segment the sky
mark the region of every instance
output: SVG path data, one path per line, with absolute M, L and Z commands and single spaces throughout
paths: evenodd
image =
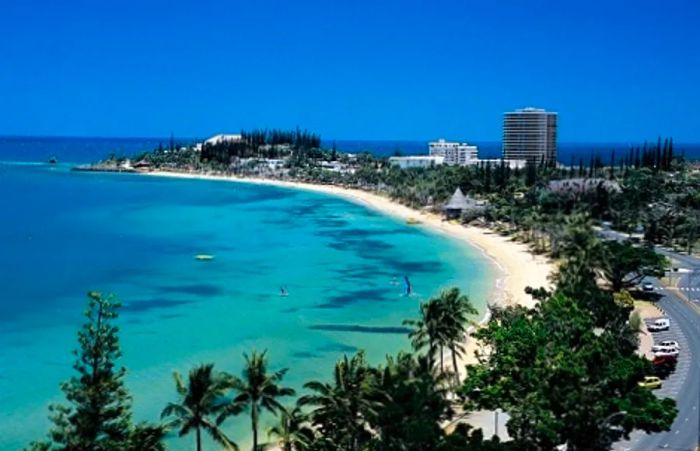
M 501 138 L 503 112 L 531 105 L 559 112 L 559 140 L 563 142 L 629 142 L 668 136 L 679 142 L 700 142 L 700 0 L 519 1 L 310 0 L 270 1 L 0 0 L 0 135 L 112 136 L 117 137 L 167 136 L 198 137 L 253 128 L 286 128 L 299 126 L 320 133 L 324 139 L 377 139 L 422 140 L 442 137 L 470 141 L 495 141 Z

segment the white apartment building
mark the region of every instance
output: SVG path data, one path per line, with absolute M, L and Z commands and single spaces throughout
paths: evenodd
M 445 163 L 445 157 L 441 156 L 425 156 L 422 155 L 418 156 L 410 156 L 390 157 L 389 160 L 390 164 L 398 166 L 403 169 L 414 168 L 427 168 L 442 165 Z
M 467 143 L 451 142 L 444 139 L 439 139 L 438 141 L 430 142 L 429 145 L 429 152 L 431 156 L 440 156 L 444 158 L 444 164 L 449 165 L 457 165 L 464 166 L 478 163 L 478 151 L 477 146 L 469 145 Z
M 518 160 L 510 159 L 512 160 L 500 159 L 482 159 L 477 161 L 477 163 L 482 164 L 489 164 L 493 167 L 500 167 L 501 164 L 505 164 L 507 166 L 511 169 L 524 169 L 527 164 L 527 160 Z

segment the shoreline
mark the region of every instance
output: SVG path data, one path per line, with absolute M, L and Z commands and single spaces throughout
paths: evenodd
M 543 256 L 533 254 L 525 244 L 519 243 L 482 228 L 444 221 L 441 216 L 433 213 L 416 210 L 377 194 L 353 188 L 346 188 L 333 185 L 322 185 L 302 182 L 198 173 L 190 172 L 162 171 L 138 172 L 139 175 L 254 184 L 304 190 L 335 196 L 366 207 L 383 214 L 405 221 L 409 219 L 420 221 L 414 227 L 422 227 L 430 231 L 445 235 L 477 249 L 492 263 L 497 273 L 494 283 L 494 296 L 487 301 L 487 305 L 491 303 L 501 306 L 516 305 L 531 307 L 535 306 L 535 301 L 523 291 L 526 286 L 541 287 L 550 287 L 549 275 L 553 272 L 553 264 Z M 472 340 L 467 341 L 465 355 L 462 360 L 464 364 L 473 362 L 476 349 Z M 478 323 L 482 324 L 488 321 L 488 309 Z

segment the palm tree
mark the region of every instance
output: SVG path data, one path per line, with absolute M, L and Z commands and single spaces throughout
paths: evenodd
M 432 299 L 427 302 L 421 303 L 420 310 L 420 318 L 417 320 L 407 320 L 403 322 L 406 325 L 412 326 L 413 330 L 409 334 L 414 350 L 420 350 L 427 347 L 429 360 L 433 365 L 436 352 L 440 351 L 440 362 L 441 370 L 444 370 L 442 347 L 444 342 L 443 337 L 444 332 L 443 317 L 445 313 L 443 306 L 437 299 Z
M 303 386 L 314 393 L 300 397 L 299 404 L 303 406 L 308 405 L 316 407 L 311 414 L 314 425 L 318 427 L 322 437 L 334 449 L 355 451 L 372 438 L 367 426 L 368 420 L 376 416 L 381 397 L 377 391 L 373 382 L 372 373 L 365 360 L 364 353 L 360 351 L 350 359 L 346 356 L 335 364 L 333 383 L 325 383 L 317 381 L 308 382 Z
M 470 315 L 476 315 L 478 312 L 471 302 L 468 296 L 461 294 L 459 288 L 454 287 L 450 289 L 442 291 L 439 298 L 444 310 L 442 329 L 441 334 L 445 344 L 451 350 L 454 371 L 457 382 L 459 381 L 459 372 L 456 358 L 464 352 L 463 344 L 467 331 L 467 327 L 471 323 L 468 317 Z
M 384 399 L 379 407 L 376 417 L 372 418 L 371 429 L 377 436 L 372 448 L 378 451 L 391 450 L 411 450 L 434 449 L 445 433 L 441 427 L 453 414 L 448 395 L 446 375 L 437 371 L 426 355 L 419 355 L 408 353 L 400 353 L 395 357 L 387 356 L 385 365 L 374 369 L 376 389 L 383 393 Z
M 238 446 L 230 440 L 210 417 L 217 414 L 223 410 L 226 404 L 222 402 L 222 397 L 229 387 L 226 377 L 214 371 L 213 364 L 203 364 L 192 369 L 189 373 L 187 386 L 183 381 L 179 373 L 175 372 L 174 377 L 177 391 L 180 398 L 177 403 L 169 403 L 162 412 L 161 418 L 173 416 L 177 418 L 171 421 L 170 426 L 179 428 L 179 436 L 185 436 L 194 429 L 196 434 L 196 450 L 201 451 L 201 430 L 205 430 L 214 440 L 229 450 L 238 450 Z
M 290 409 L 283 408 L 281 412 L 280 420 L 278 424 L 269 429 L 268 435 L 273 436 L 278 438 L 278 443 L 283 451 L 303 451 L 314 441 L 314 432 L 307 423 L 307 418 L 303 413 L 300 406 L 296 406 Z
M 284 369 L 273 373 L 268 373 L 266 351 L 259 353 L 253 352 L 250 356 L 244 354 L 246 362 L 242 379 L 236 378 L 230 378 L 230 386 L 239 393 L 220 414 L 217 421 L 220 425 L 227 417 L 238 414 L 246 408 L 250 408 L 251 422 L 253 434 L 253 451 L 258 451 L 258 427 L 261 410 L 266 410 L 274 414 L 284 409 L 277 399 L 284 396 L 293 396 L 295 393 L 293 389 L 279 386 L 279 384 L 288 370 Z

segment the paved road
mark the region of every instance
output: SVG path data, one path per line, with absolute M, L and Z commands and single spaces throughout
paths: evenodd
M 668 396 L 676 399 L 679 413 L 669 432 L 650 434 L 639 432 L 631 433 L 630 440 L 616 444 L 615 450 L 644 451 L 659 449 L 694 451 L 700 440 L 700 365 L 700 316 L 680 298 L 674 294 L 666 292 L 657 304 L 671 320 L 671 330 L 666 333 L 655 334 L 654 340 L 677 339 L 682 350 L 676 371 L 665 381 L 662 389 L 657 391 L 658 396 Z
M 680 270 L 670 273 L 678 289 L 671 289 L 652 279 L 661 297 L 657 304 L 671 320 L 671 330 L 666 334 L 660 334 L 655 340 L 660 341 L 672 336 L 677 339 L 682 348 L 681 354 L 676 372 L 666 380 L 662 389 L 658 391 L 660 396 L 671 396 L 676 400 L 679 413 L 670 431 L 656 434 L 635 433 L 631 435 L 630 440 L 616 444 L 614 450 L 644 451 L 660 449 L 694 451 L 700 448 L 700 259 L 658 247 L 656 251 L 675 261 L 674 266 Z M 628 235 L 609 230 L 603 230 L 598 233 L 606 239 L 627 239 Z

